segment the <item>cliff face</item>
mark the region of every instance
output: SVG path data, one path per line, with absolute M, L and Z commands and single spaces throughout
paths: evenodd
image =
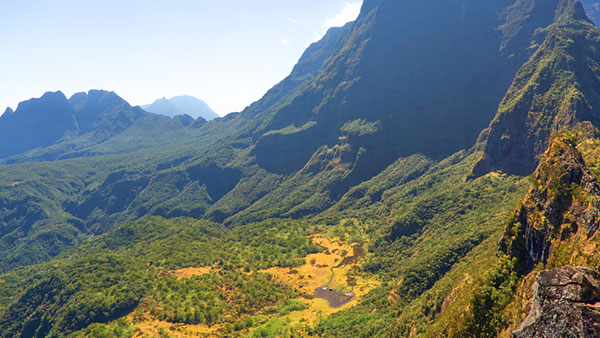
M 513 333 L 513 338 L 520 338 L 543 337 L 547 338 L 578 337 L 600 337 L 600 274 L 588 268 L 566 266 L 560 269 L 548 270 L 540 272 L 534 285 L 534 296 L 529 315 Z
M 595 126 L 600 126 L 600 116 L 597 112 L 600 105 L 600 68 L 598 64 L 600 57 L 600 30 L 589 21 L 579 1 L 565 0 L 560 3 L 554 23 L 542 32 L 545 37 L 539 46 L 533 45 L 536 51 L 528 62 L 520 69 L 500 105 L 497 114 L 484 134 L 485 142 L 485 154 L 473 170 L 476 176 L 497 170 L 513 174 L 527 175 L 534 171 L 541 155 L 547 149 L 549 136 L 554 132 L 572 127 L 580 121 L 591 121 Z
M 600 218 L 600 186 L 597 180 L 587 167 L 584 160 L 575 145 L 574 136 L 566 133 L 561 136 L 556 137 L 542 158 L 541 163 L 531 177 L 531 185 L 529 191 L 508 225 L 503 238 L 500 243 L 500 250 L 505 252 L 519 260 L 521 272 L 529 272 L 539 263 L 546 263 L 550 253 L 553 240 L 566 240 L 576 233 L 588 238 L 592 237 L 598 229 Z

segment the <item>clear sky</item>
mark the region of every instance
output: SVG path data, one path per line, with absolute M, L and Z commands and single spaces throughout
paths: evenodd
M 41 95 L 47 91 L 61 90 L 68 96 L 76 92 L 98 89 L 112 90 L 134 105 L 150 103 L 163 96 L 192 95 L 204 100 L 220 115 L 240 110 L 259 98 L 271 87 L 286 76 L 308 45 L 322 36 L 328 27 L 341 25 L 357 17 L 362 0 L 129 0 L 0 0 L 0 115 L 8 105 L 15 109 L 18 102 Z

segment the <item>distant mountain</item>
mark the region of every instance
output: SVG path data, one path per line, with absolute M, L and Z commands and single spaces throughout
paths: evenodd
M 205 102 L 192 96 L 177 96 L 169 99 L 165 98 L 158 99 L 151 104 L 141 106 L 145 111 L 153 113 L 160 114 L 172 117 L 179 115 L 187 114 L 195 119 L 201 117 L 208 121 L 219 117 Z
M 138 107 L 133 107 L 123 99 L 113 92 L 98 90 L 90 90 L 89 93 L 82 92 L 74 94 L 69 101 L 76 111 L 76 117 L 80 134 L 92 132 L 101 138 L 106 138 L 121 132 L 131 125 L 133 121 L 149 115 Z
M 41 97 L 28 100 L 20 103 L 15 111 L 9 108 L 5 112 L 0 118 L 0 159 L 5 163 L 10 163 L 34 160 L 51 160 L 59 158 L 68 153 L 103 142 L 117 135 L 122 133 L 135 124 L 146 123 L 145 130 L 153 130 L 153 125 L 161 124 L 164 132 L 165 123 L 174 128 L 186 127 L 191 124 L 192 120 L 189 116 L 176 119 L 171 119 L 167 117 L 146 112 L 139 107 L 133 107 L 123 99 L 113 92 L 101 90 L 91 90 L 87 93 L 83 92 L 75 94 L 68 100 L 62 92 L 47 92 Z M 22 155 L 37 148 L 35 155 Z M 201 125 L 205 120 L 199 119 L 196 125 Z M 137 140 L 140 144 L 144 142 Z
M 75 118 L 76 112 L 63 93 L 59 92 L 48 92 L 38 99 L 32 99 L 19 103 L 16 111 L 8 110 L 0 117 L 0 158 L 9 156 L 23 152 L 37 147 L 48 146 L 69 135 L 78 133 L 78 126 Z
M 600 1 L 596 0 L 581 0 L 582 3 L 586 12 L 587 16 L 594 22 L 596 26 L 600 26 Z
M 579 2 L 569 2 L 558 12 L 556 23 L 549 27 L 544 40 L 528 62 L 523 65 L 499 106 L 497 114 L 483 135 L 486 140 L 484 156 L 474 169 L 475 175 L 481 175 L 494 170 L 500 170 L 507 173 L 525 175 L 532 173 L 549 144 L 549 137 L 556 131 L 572 128 L 579 122 L 590 121 L 596 126 L 600 126 L 600 117 L 598 113 L 600 106 L 600 71 L 597 64 L 600 59 L 600 32 L 589 20 Z

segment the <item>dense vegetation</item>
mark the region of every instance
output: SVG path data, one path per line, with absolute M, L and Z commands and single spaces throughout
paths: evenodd
M 333 30 L 307 50 L 290 75 L 245 111 L 209 122 L 159 118 L 128 105 L 113 93 L 94 91 L 67 99 L 57 92 L 29 102 L 0 120 L 0 128 L 18 128 L 25 117 L 58 110 L 66 123 L 56 132 L 3 157 L 0 190 L 0 337 L 87 337 L 180 336 L 191 330 L 199 336 L 297 337 L 301 336 L 356 337 L 505 337 L 524 317 L 534 273 L 542 268 L 575 263 L 590 266 L 598 264 L 595 231 L 578 233 L 573 224 L 594 217 L 595 195 L 562 179 L 576 166 L 591 183 L 600 171 L 599 123 L 598 29 L 588 21 L 578 1 L 463 1 L 401 2 L 390 0 L 367 0 L 357 21 Z M 312 290 L 305 290 L 280 275 L 308 281 L 316 277 L 296 270 L 313 263 L 306 257 L 334 254 L 315 240 L 316 236 L 354 247 L 363 254 L 338 253 L 343 259 L 324 267 L 332 274 L 351 259 L 358 263 L 344 277 L 349 289 L 358 293 L 357 278 L 377 281 L 347 306 L 335 310 L 328 306 L 312 312 Z M 552 224 L 549 254 L 529 263 L 524 229 L 532 224 L 538 230 Z M 556 154 L 572 154 L 570 163 L 552 152 L 537 167 L 552 132 L 576 126 L 580 129 L 555 135 L 561 141 Z M 562 207 L 555 225 L 537 205 L 539 195 Z M 520 210 L 528 210 L 531 217 L 520 217 Z M 432 72 L 432 64 L 445 71 Z
M 104 323 L 128 314 L 137 308 L 139 317 L 147 312 L 154 318 L 174 323 L 214 325 L 259 312 L 283 299 L 293 298 L 296 292 L 276 282 L 267 274 L 257 271 L 272 266 L 292 266 L 303 263 L 301 257 L 321 250 L 304 236 L 315 230 L 306 223 L 294 221 L 267 221 L 242 227 L 233 231 L 227 231 L 217 224 L 185 218 L 169 220 L 155 217 L 125 224 L 111 232 L 83 243 L 80 248 L 67 251 L 49 263 L 14 271 L 4 275 L 1 294 L 11 297 L 23 291 L 13 304 L 3 303 L 4 313 L 1 321 L 3 337 L 11 337 L 20 332 L 27 332 L 26 336 L 63 336 L 97 322 Z M 190 278 L 178 279 L 174 271 L 187 267 L 211 267 L 214 271 Z

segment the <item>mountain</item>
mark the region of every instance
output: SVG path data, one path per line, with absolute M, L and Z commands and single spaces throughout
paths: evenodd
M 138 107 L 133 107 L 115 93 L 101 90 L 91 90 L 87 92 L 77 93 L 67 100 L 61 92 L 47 93 L 39 99 L 33 99 L 21 103 L 16 111 L 8 110 L 0 119 L 0 129 L 4 130 L 0 145 L 0 162 L 9 163 L 17 163 L 29 161 L 46 161 L 64 158 L 83 157 L 107 153 L 122 153 L 160 144 L 167 138 L 172 138 L 175 131 L 181 132 L 186 128 L 195 128 L 207 121 L 200 119 L 194 121 L 189 117 L 170 118 L 146 112 Z M 138 141 L 133 143 L 122 140 L 135 137 Z M 157 129 L 166 132 L 160 135 L 155 134 Z M 112 146 L 105 146 L 110 142 Z
M 566 291 L 593 290 L 600 261 L 597 241 L 600 147 L 598 112 L 598 29 L 589 21 L 579 0 L 437 0 L 419 1 L 365 0 L 357 21 L 331 30 L 306 50 L 290 74 L 246 110 L 209 121 L 135 116 L 138 111 L 107 92 L 75 96 L 56 107 L 67 107 L 81 133 L 74 143 L 60 142 L 25 153 L 29 160 L 0 167 L 0 337 L 204 336 L 261 337 L 296 336 L 349 337 L 505 337 L 531 335 L 532 330 L 566 336 L 577 325 L 593 328 L 593 295 L 553 299 L 543 298 L 566 289 L 546 281 L 551 275 L 575 286 Z M 117 132 L 113 137 L 83 147 L 86 157 L 67 152 L 49 162 L 32 155 L 69 145 L 77 148 L 86 134 L 90 139 Z M 578 320 L 549 324 L 537 309 Z M 69 136 L 70 124 L 55 133 Z
M 475 143 L 479 134 L 491 121 L 515 74 L 534 52 L 533 43 L 543 38 L 542 29 L 553 23 L 559 3 L 503 2 L 445 2 L 443 11 L 448 14 L 441 19 L 437 13 L 440 9 L 432 4 L 398 3 L 373 1 L 365 3 L 357 21 L 346 28 L 315 76 L 272 105 L 265 107 L 263 103 L 267 96 L 241 113 L 239 139 L 251 148 L 250 158 L 243 163 L 254 164 L 256 174 L 252 180 L 244 181 L 208 210 L 207 218 L 228 223 L 254 221 L 266 217 L 299 217 L 314 214 L 330 207 L 354 186 L 373 177 L 399 158 L 420 153 L 437 161 Z M 277 184 L 257 184 L 269 181 Z
M 160 114 L 172 117 L 179 115 L 189 115 L 195 119 L 200 117 L 208 121 L 219 117 L 205 102 L 192 96 L 176 96 L 169 99 L 164 98 L 158 99 L 151 104 L 140 106 L 145 110 L 152 113 Z
M 95 90 L 91 90 L 87 93 L 83 92 L 74 94 L 68 101 L 75 109 L 80 134 L 91 132 L 95 133 L 98 138 L 107 138 L 113 135 L 120 133 L 133 124 L 134 121 L 147 116 L 143 111 L 135 107 L 131 107 L 128 103 L 113 92 Z
M 77 121 L 75 119 L 75 112 L 65 96 L 60 92 L 48 92 L 38 99 L 33 99 L 20 103 L 15 111 L 6 111 L 0 118 L 0 157 L 6 157 L 20 153 L 38 147 L 48 146 L 58 141 L 62 138 L 74 134 L 78 133 Z
M 587 15 L 597 26 L 600 24 L 600 3 L 596 0 L 585 0 L 581 1 L 583 5 Z
M 600 97 L 597 93 L 600 89 L 600 73 L 597 67 L 599 58 L 600 36 L 597 28 L 588 20 L 580 2 L 568 2 L 557 15 L 556 23 L 550 26 L 543 41 L 532 57 L 519 71 L 506 95 L 500 105 L 496 116 L 486 132 L 485 156 L 475 168 L 474 173 L 479 174 L 498 169 L 508 173 L 529 174 L 534 170 L 541 154 L 548 148 L 548 138 L 553 132 L 574 127 L 578 122 L 589 121 L 596 126 L 600 125 Z

